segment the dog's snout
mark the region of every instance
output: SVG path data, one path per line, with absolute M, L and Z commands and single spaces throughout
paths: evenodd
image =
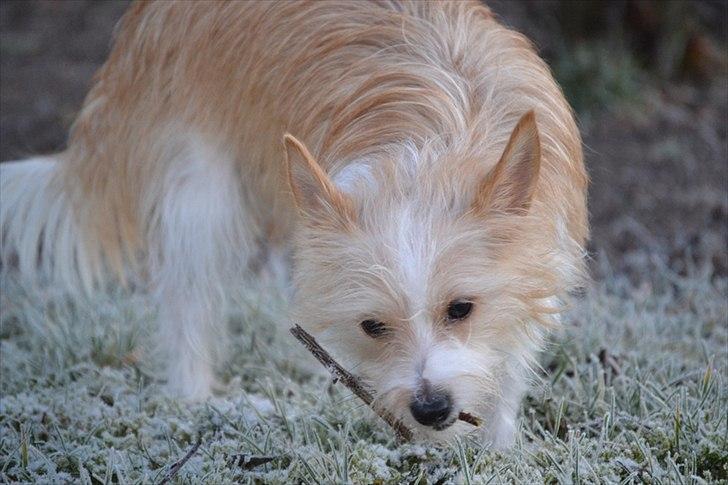
M 444 423 L 448 418 L 452 409 L 452 400 L 450 394 L 444 391 L 439 391 L 429 390 L 414 397 L 410 403 L 410 409 L 413 416 L 417 422 L 423 425 L 436 427 Z

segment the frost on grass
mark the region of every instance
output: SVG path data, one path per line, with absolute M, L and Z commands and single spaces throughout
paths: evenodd
M 391 431 L 377 421 L 368 408 L 323 374 L 286 331 L 282 306 L 253 297 L 241 301 L 231 315 L 235 351 L 220 370 L 228 383 L 226 392 L 204 404 L 188 405 L 164 397 L 153 367 L 141 359 L 153 330 L 154 313 L 141 296 L 103 295 L 88 304 L 72 304 L 55 294 L 30 295 L 9 281 L 2 288 L 0 343 L 0 482 L 150 483 L 160 481 L 200 438 L 201 447 L 171 480 L 181 483 L 255 481 L 266 483 L 336 482 L 377 483 L 619 482 L 708 482 L 728 480 L 726 360 L 728 342 L 726 293 L 728 280 L 700 272 L 685 277 L 654 267 L 650 279 L 635 285 L 616 276 L 594 284 L 578 301 L 566 320 L 565 329 L 545 352 L 532 389 L 522 405 L 518 443 L 509 453 L 493 453 L 467 437 L 442 448 L 421 444 L 396 445 Z M 272 458 L 261 465 L 247 467 L 250 457 Z

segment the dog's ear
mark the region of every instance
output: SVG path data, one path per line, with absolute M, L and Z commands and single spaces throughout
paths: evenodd
M 352 222 L 354 213 L 352 203 L 345 193 L 338 189 L 328 175 L 311 154 L 307 147 L 291 134 L 286 133 L 283 138 L 286 154 L 286 169 L 289 182 L 297 206 L 303 213 L 315 218 L 319 218 L 323 216 L 332 216 L 341 221 L 347 223 Z
M 541 159 L 541 146 L 534 111 L 531 110 L 521 117 L 511 135 L 504 151 L 499 161 L 478 187 L 473 205 L 476 212 L 485 213 L 490 211 L 509 212 L 520 214 L 525 214 L 529 209 L 534 193 L 539 174 Z

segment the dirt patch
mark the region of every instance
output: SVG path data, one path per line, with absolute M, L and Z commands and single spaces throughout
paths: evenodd
M 108 54 L 114 25 L 126 9 L 126 2 L 106 1 L 42 1 L 10 0 L 0 3 L 0 160 L 6 161 L 34 154 L 54 152 L 64 147 L 68 130 L 88 90 L 92 76 Z

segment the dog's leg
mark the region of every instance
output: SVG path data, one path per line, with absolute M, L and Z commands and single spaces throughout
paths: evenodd
M 506 449 L 513 445 L 515 439 L 517 424 L 517 416 L 521 400 L 526 388 L 523 378 L 506 377 L 502 385 L 503 390 L 494 410 L 493 417 L 493 421 L 490 432 L 490 438 L 492 449 Z
M 241 269 L 251 252 L 254 233 L 252 225 L 246 222 L 246 214 L 241 200 L 240 181 L 231 163 L 199 150 L 192 150 L 191 154 L 173 166 L 165 180 L 161 198 L 154 203 L 156 213 L 152 220 L 158 221 L 150 237 L 152 281 L 159 306 L 160 345 L 168 360 L 168 387 L 175 395 L 191 399 L 202 399 L 209 395 L 215 383 L 213 372 L 214 363 L 225 341 L 224 307 L 226 286 L 236 271 Z

